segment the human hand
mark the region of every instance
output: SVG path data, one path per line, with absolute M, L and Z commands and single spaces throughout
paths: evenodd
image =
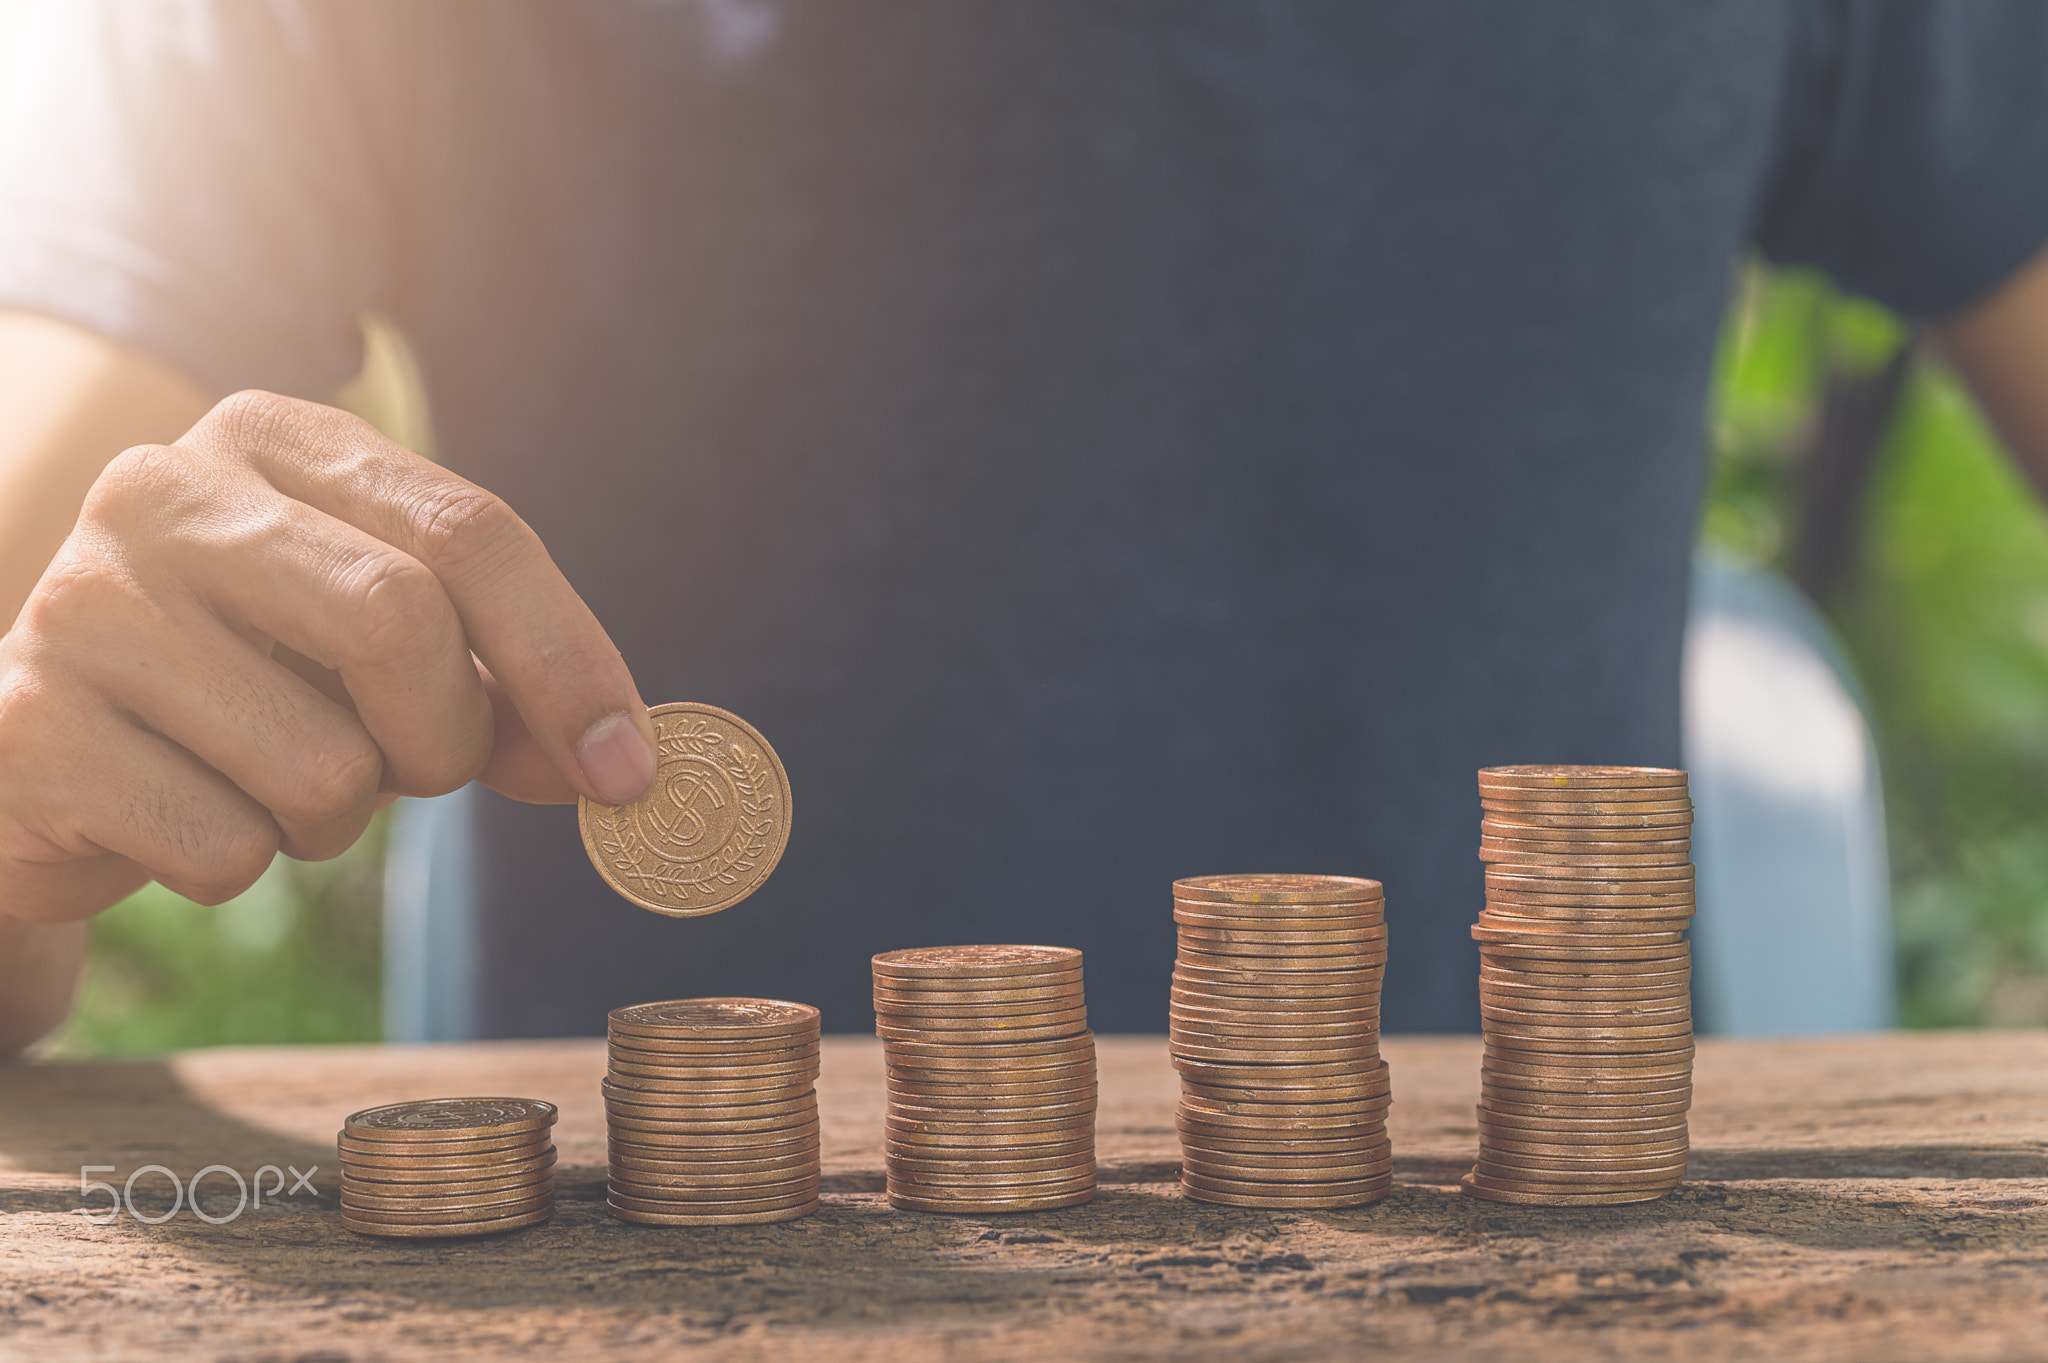
M 42 922 L 87 918 L 152 878 L 201 903 L 218 903 L 248 888 L 279 851 L 310 861 L 335 856 L 358 838 L 376 808 L 398 794 L 439 795 L 476 779 L 524 801 L 628 801 L 643 791 L 655 769 L 646 709 L 616 648 L 528 527 L 502 500 L 392 443 L 343 411 L 259 392 L 227 398 L 174 445 L 136 447 L 101 474 L 74 529 L 0 646 L 0 913 Z

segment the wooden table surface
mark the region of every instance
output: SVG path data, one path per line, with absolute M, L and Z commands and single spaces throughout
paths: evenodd
M 1101 1038 L 1103 1196 L 1083 1208 L 1003 1218 L 897 1213 L 882 1198 L 880 1048 L 867 1038 L 828 1038 L 823 1073 L 825 1206 L 811 1218 L 774 1227 L 670 1230 L 623 1225 L 603 1212 L 602 1043 L 590 1041 L 427 1047 L 236 1048 L 147 1061 L 0 1066 L 0 1357 L 293 1359 L 607 1357 L 840 1360 L 1482 1358 L 2048 1358 L 2048 1033 L 1909 1034 L 1809 1041 L 1701 1043 L 1689 1182 L 1663 1203 L 1621 1209 L 1537 1210 L 1476 1203 L 1454 1190 L 1475 1149 L 1476 1039 L 1390 1038 L 1396 1187 L 1386 1203 L 1350 1212 L 1281 1213 L 1206 1207 L 1176 1193 L 1175 1082 L 1159 1037 Z M 558 1211 L 549 1224 L 496 1239 L 432 1243 L 364 1240 L 339 1227 L 333 1134 L 346 1112 L 382 1101 L 465 1093 L 518 1093 L 560 1103 Z M 205 1165 L 317 1167 L 318 1198 L 303 1192 L 214 1227 L 183 1211 L 162 1225 L 90 1224 L 75 1214 L 81 1165 L 115 1165 L 114 1181 L 151 1162 L 186 1176 Z M 145 1216 L 170 1205 L 169 1184 L 150 1174 L 134 1190 Z M 236 1205 L 232 1182 L 215 1174 L 203 1206 L 220 1218 Z

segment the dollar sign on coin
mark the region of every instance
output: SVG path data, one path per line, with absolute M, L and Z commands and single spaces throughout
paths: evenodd
M 631 804 L 611 806 L 580 798 L 578 826 L 592 864 L 616 891 L 641 907 L 670 916 L 696 916 L 721 911 L 749 895 L 769 877 L 787 844 L 791 806 L 789 783 L 780 759 L 762 735 L 734 714 L 704 703 L 684 702 L 655 706 L 648 712 L 657 740 L 657 771 L 645 794 Z

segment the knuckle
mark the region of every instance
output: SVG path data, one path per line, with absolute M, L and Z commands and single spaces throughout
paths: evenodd
M 220 904 L 247 891 L 267 870 L 279 849 L 275 831 L 251 818 L 213 827 L 204 841 L 191 847 L 187 865 L 179 876 L 183 892 L 200 904 Z
M 294 833 L 280 849 L 296 860 L 306 862 L 328 861 L 345 853 L 358 841 L 369 826 L 371 811 L 366 809 L 361 817 L 346 823 L 332 824 L 316 830 L 302 830 Z
M 277 811 L 305 823 L 321 827 L 367 821 L 384 770 L 381 754 L 365 735 L 358 740 L 321 744 L 302 759 L 291 809 Z
M 74 620 L 102 626 L 130 618 L 141 596 L 137 582 L 123 569 L 69 545 L 46 570 L 27 604 L 23 617 L 27 635 L 49 646 L 57 641 L 47 633 L 61 621 Z
M 16 867 L 26 865 L 46 864 L 54 859 L 52 842 L 11 817 L 0 825 L 0 867 Z
M 449 624 L 453 612 L 437 578 L 424 564 L 394 552 L 363 561 L 348 594 L 350 616 L 346 636 L 351 662 L 364 666 L 376 666 L 411 654 Z
M 47 570 L 4 639 L 6 646 L 0 653 L 0 710 L 9 726 L 51 736 L 61 734 L 75 741 L 92 737 L 76 733 L 76 717 L 95 708 L 111 650 L 121 650 L 150 608 L 137 582 L 125 572 L 67 554 Z
M 302 410 L 310 404 L 262 390 L 250 389 L 231 394 L 217 403 L 201 421 L 198 429 L 236 449 L 269 449 L 286 442 L 302 419 Z
M 0 676 L 0 770 L 16 774 L 30 769 L 25 766 L 35 736 L 46 729 L 37 718 L 43 702 L 36 689 L 11 672 Z
M 524 524 L 505 501 L 486 491 L 466 484 L 436 486 L 423 497 L 414 511 L 421 556 L 433 564 L 451 567 L 464 566 L 494 551 L 522 532 Z
M 39 738 L 61 732 L 58 712 L 63 708 L 62 691 L 46 683 L 41 669 L 32 662 L 22 663 L 10 656 L 0 668 L 0 760 L 29 747 Z M 8 762 L 0 770 L 19 770 Z
M 266 871 L 278 848 L 276 827 L 255 809 L 224 808 L 204 792 L 155 784 L 133 792 L 126 819 L 141 832 L 144 841 L 162 848 L 163 863 L 150 869 L 180 892 L 202 904 L 218 904 L 245 891 Z
M 77 689 L 58 685 L 33 664 L 15 666 L 12 659 L 0 675 L 0 772 L 5 772 L 9 796 L 41 796 L 40 782 L 31 782 L 49 771 L 53 751 L 62 751 L 63 745 L 77 740 L 81 726 L 72 699 Z
M 196 481 L 189 453 L 171 446 L 149 445 L 127 449 L 108 464 L 95 481 L 84 507 L 84 519 L 118 530 L 158 523 L 189 506 Z
M 478 729 L 449 737 L 432 751 L 408 754 L 403 793 L 423 797 L 444 795 L 461 788 L 479 776 L 488 764 L 492 749 L 492 732 L 487 724 Z

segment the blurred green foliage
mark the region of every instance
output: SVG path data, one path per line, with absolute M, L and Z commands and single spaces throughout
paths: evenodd
M 2048 1023 L 2048 524 L 2033 492 L 1984 426 L 1968 397 L 1936 358 L 1924 353 L 1911 376 L 1867 487 L 1855 563 L 1827 610 L 1862 676 L 1871 704 L 1886 782 L 1903 1021 L 1911 1025 Z M 1711 424 L 1714 472 L 1704 533 L 1722 549 L 1783 567 L 1796 521 L 1799 462 L 1811 439 L 1829 374 L 1873 372 L 1906 336 L 1900 323 L 1875 305 L 1842 296 L 1815 275 L 1754 268 L 1745 275 L 1724 336 Z
M 49 1046 L 57 1054 L 129 1054 L 213 1044 L 375 1040 L 380 1026 L 382 820 L 381 816 L 364 839 L 340 859 L 315 865 L 279 858 L 251 890 L 219 907 L 204 907 L 152 884 L 100 916 L 93 925 L 91 955 L 71 1017 Z

